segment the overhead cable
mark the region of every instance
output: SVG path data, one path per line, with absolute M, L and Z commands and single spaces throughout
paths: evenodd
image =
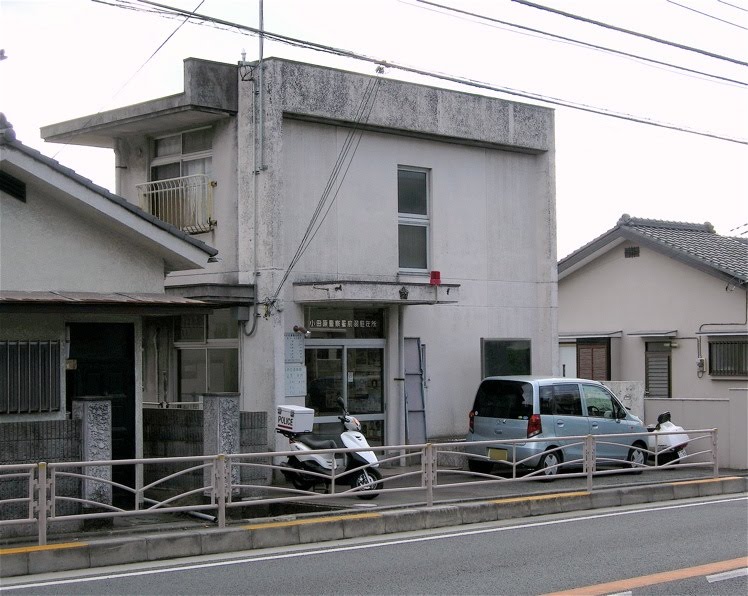
M 704 50 L 665 40 L 646 34 L 630 30 L 587 18 L 582 16 L 541 5 L 525 0 L 510 0 L 516 3 L 548 12 L 605 28 L 670 46 L 683 50 L 701 54 L 716 59 L 731 62 L 743 66 L 748 66 L 748 62 L 743 61 Z
M 684 9 L 718 21 L 744 30 L 748 30 L 748 28 L 726 20 L 720 18 L 701 11 L 688 6 L 674 1 L 675 0 L 665 0 L 669 3 Z
M 499 24 L 557 39 L 574 44 L 635 59 L 644 61 L 674 69 L 681 70 L 689 73 L 716 79 L 743 86 L 748 86 L 748 82 L 728 78 L 692 69 L 666 62 L 660 61 L 647 57 L 618 50 L 563 36 L 518 24 L 505 21 L 484 15 L 467 11 L 428 0 L 416 0 L 416 2 L 472 17 Z
M 525 91 L 493 85 L 479 81 L 442 73 L 434 72 L 360 54 L 346 50 L 270 32 L 216 18 L 195 14 L 148 0 L 136 0 L 141 3 L 159 7 L 173 14 L 191 14 L 193 20 L 200 20 L 225 26 L 256 35 L 262 34 L 265 38 L 298 47 L 380 65 L 384 67 L 467 86 L 497 92 L 550 104 L 629 121 L 730 142 L 748 146 L 748 140 L 723 135 L 715 133 L 682 127 L 671 123 L 662 122 L 561 99 Z

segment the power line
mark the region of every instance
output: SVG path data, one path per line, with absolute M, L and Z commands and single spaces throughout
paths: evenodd
M 708 51 L 661 39 L 656 37 L 626 29 L 570 13 L 534 3 L 527 0 L 510 0 L 516 3 L 580 21 L 641 38 L 658 43 L 668 45 L 683 50 L 698 53 L 713 58 L 734 63 L 743 66 L 748 66 L 748 63 L 737 59 L 713 53 Z
M 704 72 L 691 69 L 639 55 L 633 54 L 567 37 L 506 21 L 480 14 L 467 11 L 427 0 L 414 0 L 419 3 L 436 7 L 453 12 L 495 23 L 509 26 L 518 29 L 540 34 L 541 35 L 602 51 L 620 55 L 626 57 L 653 63 L 658 65 L 680 70 L 694 74 L 708 77 L 743 86 L 748 86 L 746 82 L 728 78 Z
M 742 26 L 737 24 L 720 18 L 698 10 L 693 8 L 679 3 L 672 0 L 665 0 L 669 3 L 689 11 L 691 11 L 701 15 L 715 20 L 744 30 L 748 30 L 748 28 Z
M 748 12 L 748 9 L 730 3 L 723 0 L 715 0 L 720 3 L 731 7 L 742 11 Z
M 216 18 L 197 14 L 160 4 L 151 0 L 136 0 L 140 3 L 158 7 L 171 14 L 190 14 L 193 20 L 201 20 L 208 23 L 213 23 L 258 35 L 262 34 L 265 38 L 302 48 L 367 62 L 397 70 L 481 89 L 497 92 L 550 104 L 629 121 L 730 142 L 739 144 L 748 145 L 748 140 L 683 127 L 614 111 L 543 95 L 505 87 L 500 87 L 483 82 L 447 74 L 424 70 L 390 61 L 359 54 L 346 50 L 270 32 Z

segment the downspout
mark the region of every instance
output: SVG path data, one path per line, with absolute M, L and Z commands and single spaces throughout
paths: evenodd
M 254 270 L 252 274 L 254 290 L 253 309 L 251 316 L 252 322 L 251 329 L 247 330 L 246 321 L 244 327 L 244 336 L 251 337 L 255 333 L 259 316 L 258 309 L 258 285 L 257 281 L 260 275 L 258 264 L 258 255 L 259 195 L 259 173 L 267 168 L 264 164 L 264 78 L 263 74 L 264 68 L 264 19 L 263 0 L 259 1 L 259 46 L 258 77 L 251 79 L 254 86 L 253 99 L 253 194 L 253 266 Z

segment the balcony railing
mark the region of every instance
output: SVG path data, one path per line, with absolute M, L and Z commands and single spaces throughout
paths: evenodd
M 183 177 L 154 181 L 137 185 L 140 207 L 144 210 L 161 220 L 171 224 L 190 234 L 196 234 L 211 231 L 216 225 L 213 208 L 213 189 L 216 184 L 205 175 L 192 175 Z

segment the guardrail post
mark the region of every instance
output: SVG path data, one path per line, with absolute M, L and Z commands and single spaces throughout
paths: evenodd
M 718 429 L 711 429 L 712 448 L 713 466 L 713 476 L 716 477 L 719 475 L 718 452 Z
M 426 486 L 427 507 L 433 507 L 433 491 L 434 469 L 435 450 L 433 445 L 429 443 L 430 444 L 425 445 L 424 451 L 425 469 L 424 467 Z
M 216 468 L 215 480 L 214 481 L 216 484 L 214 488 L 218 503 L 218 524 L 220 528 L 225 528 L 226 506 L 226 458 L 224 454 L 219 454 L 214 461 L 214 464 Z
M 38 536 L 38 543 L 41 547 L 47 544 L 47 514 L 48 510 L 47 497 L 47 462 L 40 462 L 38 466 L 37 483 L 37 500 L 32 504 L 36 509 L 37 514 Z
M 595 450 L 596 447 L 594 437 L 591 435 L 586 435 L 584 443 L 584 466 L 586 474 L 586 484 L 587 492 L 592 492 L 593 484 L 593 476 L 595 469 L 595 461 L 596 463 Z

